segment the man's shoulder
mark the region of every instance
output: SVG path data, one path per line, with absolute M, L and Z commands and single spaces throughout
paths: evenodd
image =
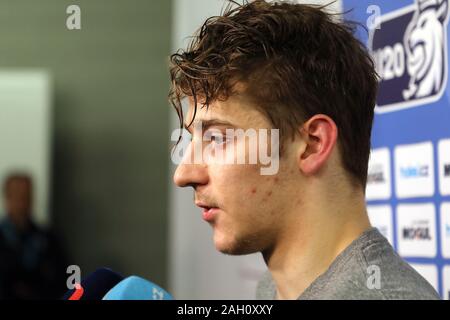
M 368 242 L 366 246 L 363 246 L 360 254 L 361 258 L 361 262 L 366 271 L 366 279 L 372 279 L 369 277 L 379 274 L 380 280 L 380 291 L 385 299 L 440 299 L 439 295 L 429 282 L 401 257 L 397 253 L 385 237 L 381 235 L 378 230 L 374 229 L 374 240 Z
M 381 235 L 377 229 L 373 228 L 352 243 L 336 260 L 327 271 L 321 276 L 301 295 L 301 299 L 390 299 L 439 299 L 440 297 L 434 289 L 423 277 L 398 255 L 386 239 Z
M 377 229 L 372 228 L 357 239 L 351 244 L 335 259 L 326 272 L 321 275 L 300 295 L 299 299 L 318 299 L 343 300 L 354 299 L 358 300 L 405 299 L 423 299 L 428 300 L 441 299 L 434 288 L 415 270 L 397 254 L 386 238 L 381 235 Z M 273 299 L 275 295 L 275 285 L 268 271 L 262 277 L 257 286 L 257 299 Z

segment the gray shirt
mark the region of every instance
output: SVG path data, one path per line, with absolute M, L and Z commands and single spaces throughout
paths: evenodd
M 377 299 L 426 299 L 431 300 L 440 299 L 439 295 L 431 285 L 416 271 L 398 255 L 390 244 L 380 233 L 376 228 L 371 228 L 365 232 L 340 253 L 330 266 L 327 271 L 314 280 L 306 290 L 299 296 L 297 300 L 328 299 L 358 299 L 362 300 Z M 266 272 L 257 285 L 256 299 L 275 299 L 276 293 L 275 285 L 271 277 L 270 272 Z M 380 282 L 375 281 L 378 274 Z

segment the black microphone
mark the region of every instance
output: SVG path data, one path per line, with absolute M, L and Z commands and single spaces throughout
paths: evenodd
M 75 288 L 68 291 L 66 293 L 62 298 L 62 300 L 101 300 L 109 290 L 115 286 L 125 278 L 123 276 L 107 268 L 100 268 L 95 271 L 83 279 L 80 284 L 75 284 Z

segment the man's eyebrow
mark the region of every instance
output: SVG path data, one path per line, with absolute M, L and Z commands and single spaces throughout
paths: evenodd
M 202 126 L 202 131 L 207 130 L 209 127 L 214 126 L 223 126 L 234 127 L 236 126 L 232 123 L 228 121 L 219 119 L 206 119 L 208 120 L 203 120 L 195 121 L 188 127 L 186 123 L 184 123 L 184 127 L 188 132 L 192 134 L 190 127 L 192 127 L 192 125 L 194 125 L 199 122 L 201 122 Z

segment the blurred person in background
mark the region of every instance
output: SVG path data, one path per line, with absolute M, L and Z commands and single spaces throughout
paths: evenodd
M 3 192 L 6 214 L 0 223 L 0 299 L 51 299 L 58 298 L 65 292 L 66 275 L 65 268 L 67 267 L 65 256 L 54 234 L 39 227 L 33 222 L 32 213 L 33 184 L 30 176 L 22 173 L 15 173 L 8 176 L 4 181 Z

